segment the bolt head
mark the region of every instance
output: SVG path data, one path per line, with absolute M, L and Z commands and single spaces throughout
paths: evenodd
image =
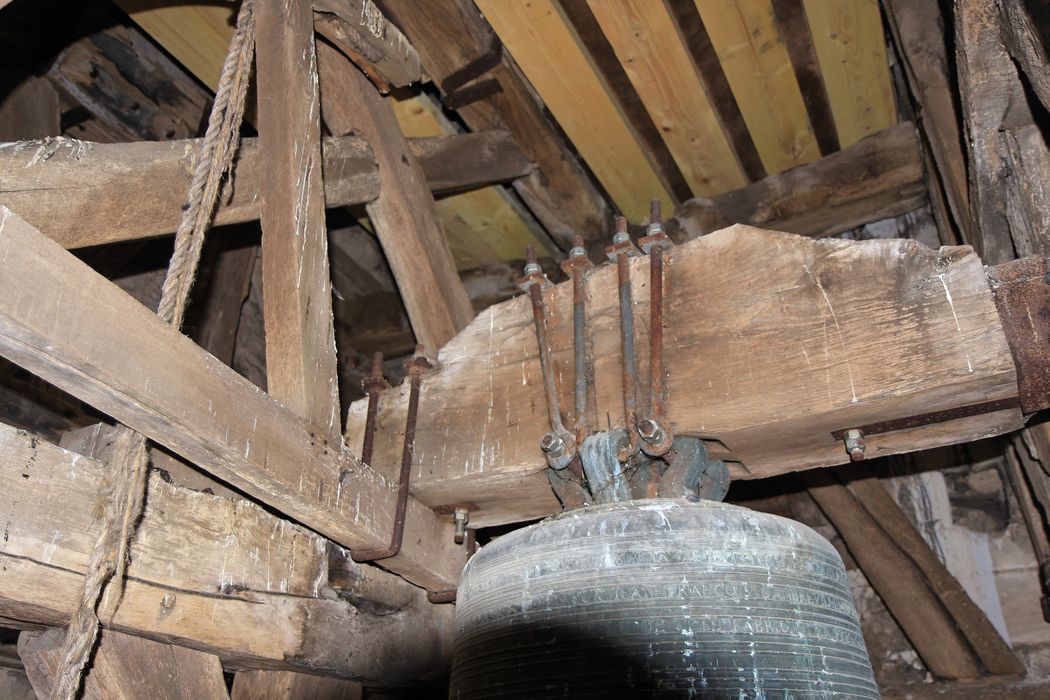
M 563 439 L 557 433 L 552 432 L 546 434 L 541 438 L 540 445 L 541 449 L 547 454 L 556 457 L 561 456 L 565 450 L 565 444 Z
M 845 432 L 843 438 L 845 448 L 852 461 L 860 461 L 865 459 L 865 448 L 866 450 L 865 440 L 862 431 L 858 429 L 850 429 Z
M 572 247 L 568 255 L 573 258 L 579 258 L 586 257 L 587 253 L 585 248 L 581 247 Z
M 524 268 L 524 272 L 525 276 L 537 274 L 542 274 L 542 267 L 537 263 L 528 263 Z
M 630 242 L 630 235 L 626 232 L 617 232 L 613 237 L 612 241 L 614 245 Z
M 655 420 L 649 419 L 644 419 L 638 423 L 638 432 L 640 437 L 645 441 L 651 443 L 659 442 L 662 439 L 664 432 L 660 425 Z

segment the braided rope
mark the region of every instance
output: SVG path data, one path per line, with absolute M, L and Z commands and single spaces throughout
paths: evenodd
M 84 673 L 99 633 L 101 607 L 104 617 L 111 618 L 122 596 L 131 539 L 144 502 L 148 471 L 148 456 L 145 436 L 123 425 L 116 435 L 112 454 L 107 465 L 114 481 L 104 489 L 109 491 L 100 533 L 90 558 L 81 596 L 71 616 L 63 646 L 61 661 L 51 698 L 63 700 L 73 700 L 79 692 Z M 244 0 L 239 11 L 237 24 L 223 68 L 200 155 L 188 193 L 188 202 L 175 237 L 175 244 L 157 313 L 164 321 L 177 328 L 181 326 L 200 258 L 205 235 L 214 214 L 223 177 L 230 169 L 237 149 L 254 49 L 254 0 Z

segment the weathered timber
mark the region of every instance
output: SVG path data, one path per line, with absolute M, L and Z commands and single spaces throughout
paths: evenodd
M 931 154 L 951 215 L 951 223 L 959 230 L 963 243 L 971 243 L 966 157 L 962 149 L 959 117 L 952 82 L 952 62 L 949 57 L 945 35 L 945 24 L 938 3 L 913 2 L 906 0 L 881 0 L 906 75 L 908 86 L 914 99 L 918 125 Z
M 164 143 L 99 144 L 66 139 L 0 144 L 0 204 L 6 205 L 67 249 L 170 234 L 176 229 L 192 174 L 199 156 L 200 140 L 186 140 Z M 408 140 L 409 151 L 417 158 L 430 189 L 436 193 L 458 192 L 522 177 L 533 169 L 505 130 Z M 325 198 L 328 207 L 362 204 L 378 197 L 381 180 L 370 147 L 356 135 L 322 139 Z M 218 225 L 257 220 L 260 214 L 259 180 L 262 171 L 257 138 L 243 138 L 231 182 L 221 198 L 214 221 Z
M 155 473 L 150 476 L 145 512 L 132 541 L 126 592 L 112 619 L 103 619 L 105 627 L 209 651 L 233 666 L 315 671 L 383 682 L 402 682 L 440 672 L 450 650 L 451 616 L 426 602 L 424 591 L 374 567 L 353 563 L 345 551 L 304 528 L 279 518 L 248 501 L 223 498 L 171 485 Z M 93 516 L 106 479 L 104 463 L 63 449 L 0 423 L 0 520 L 6 523 L 7 537 L 0 547 L 0 615 L 23 624 L 62 625 L 80 594 L 83 576 L 100 523 Z M 340 574 L 328 589 L 330 562 Z
M 1040 21 L 1046 22 L 1046 4 L 1027 0 L 998 0 L 1001 14 L 1002 35 L 1010 54 L 1022 69 L 1032 89 L 1046 110 L 1050 111 L 1050 66 L 1044 36 L 1041 32 Z M 1032 7 L 1040 11 L 1042 15 L 1033 16 Z
M 912 685 L 884 687 L 880 689 L 883 700 L 1042 700 L 1050 689 L 1044 678 L 1011 679 L 999 677 L 972 681 L 921 683 Z
M 878 520 L 863 507 L 858 498 L 832 474 L 812 474 L 805 480 L 810 494 L 838 532 L 863 573 L 899 624 L 927 668 L 937 677 L 953 679 L 975 679 L 982 673 L 978 659 L 935 594 L 931 591 L 921 570 L 897 545 L 893 538 L 882 529 Z
M 4 207 L 0 207 L 0 354 L 144 434 L 222 480 L 347 547 L 374 548 L 386 544 L 393 524 L 395 493 L 393 485 L 367 465 L 361 464 L 341 442 L 330 442 L 299 417 L 161 321 L 158 317 Z M 453 543 L 451 524 L 443 524 L 430 509 L 411 498 L 408 508 L 406 541 L 399 556 L 383 561 L 385 567 L 420 585 L 440 590 L 454 586 L 466 554 Z
M 982 666 L 994 675 L 1024 675 L 1024 665 L 992 624 L 982 609 L 971 599 L 966 591 L 931 549 L 884 487 L 877 477 L 869 475 L 865 477 L 845 480 L 846 489 L 872 520 L 921 574 L 927 586 L 936 597 Z M 877 564 L 893 581 L 897 574 L 896 567 L 889 561 Z M 851 551 L 868 546 L 866 538 L 846 542 Z M 854 510 L 839 513 L 839 516 L 857 521 L 861 518 Z M 894 611 L 895 618 L 900 619 L 900 614 Z
M 447 100 L 460 88 L 469 89 L 491 80 L 496 82 L 494 92 L 478 100 L 457 106 L 457 112 L 471 129 L 480 130 L 498 127 L 510 131 L 528 158 L 537 164 L 537 170 L 527 178 L 515 182 L 514 187 L 535 216 L 557 242 L 567 250 L 575 233 L 583 235 L 590 243 L 603 237 L 611 218 L 611 210 L 557 128 L 546 115 L 541 104 L 512 60 L 501 55 L 491 69 L 466 82 L 455 80 L 460 71 L 498 48 L 498 42 L 491 28 L 470 0 L 432 0 L 423 4 L 412 0 L 383 0 L 380 4 L 388 15 L 407 35 L 420 55 L 424 67 Z
M 1004 332 L 1017 368 L 1020 405 L 1025 414 L 1031 414 L 1050 407 L 1050 355 L 1046 351 L 1050 330 L 1050 285 L 1046 280 L 1050 270 L 1044 257 L 1029 257 L 989 267 L 987 271 Z
M 975 247 L 988 264 L 997 264 L 1018 256 L 1050 254 L 1050 150 L 1030 111 L 1024 87 L 1016 66 L 1003 43 L 1001 15 L 996 4 L 980 0 L 959 0 L 955 5 L 957 67 L 969 160 L 970 215 Z
M 318 32 L 365 73 L 374 84 L 384 93 L 391 87 L 402 87 L 418 81 L 421 76 L 420 60 L 416 51 L 398 28 L 384 18 L 375 4 L 369 0 L 313 0 L 316 16 L 315 27 Z
M 381 186 L 379 196 L 365 205 L 396 280 L 418 341 L 431 353 L 446 343 L 473 318 L 473 311 L 458 275 L 452 255 L 442 229 L 432 195 L 426 187 L 421 168 L 408 151 L 392 108 L 358 72 L 344 70 L 330 57 L 322 63 L 324 121 L 335 134 L 358 133 L 370 143 L 377 161 Z M 335 49 L 318 42 L 318 56 L 325 57 Z
M 84 678 L 80 696 L 85 700 L 122 700 L 133 697 L 150 698 L 154 700 L 229 700 L 222 668 L 219 658 L 204 652 L 136 637 L 111 630 L 104 630 Z M 24 631 L 19 638 L 19 653 L 38 698 L 51 697 L 62 656 L 62 649 L 65 633 L 60 628 L 41 631 Z
M 234 679 L 231 696 L 232 700 L 303 700 L 307 698 L 311 700 L 362 700 L 363 688 L 358 684 L 345 680 L 285 671 L 254 670 L 238 672 Z
M 310 2 L 277 3 L 261 1 L 255 14 L 256 34 L 256 71 L 260 157 L 265 164 L 260 177 L 262 244 L 263 301 L 268 392 L 324 434 L 327 439 L 338 442 L 341 432 L 336 355 L 322 169 L 320 103 L 316 61 L 313 12 Z
M 61 133 L 59 97 L 53 86 L 45 79 L 30 75 L 16 87 L 0 99 L 0 142 L 56 136 Z
M 813 239 L 736 226 L 675 247 L 668 263 L 664 313 L 668 402 L 665 410 L 677 433 L 718 440 L 717 453 L 730 461 L 734 478 L 753 478 L 847 462 L 849 456 L 833 432 L 894 419 L 930 416 L 918 424 L 867 437 L 870 457 L 966 441 L 1015 429 L 1021 425 L 1015 370 L 980 259 L 967 246 L 934 251 L 910 240 L 839 241 Z M 528 298 L 520 297 L 486 310 L 439 353 L 440 368 L 423 386 L 412 493 L 433 507 L 460 502 L 475 503 L 470 521 L 479 525 L 530 519 L 559 510 L 547 482 L 538 440 L 546 432 L 547 415 Z M 623 419 L 615 269 L 605 265 L 586 278 L 597 406 L 592 426 L 618 426 Z M 572 406 L 571 284 L 562 283 L 547 292 L 552 350 L 563 390 L 562 407 Z M 648 314 L 648 261 L 640 257 L 631 264 L 635 311 L 641 319 Z M 399 447 L 397 428 L 381 430 L 376 439 L 376 465 L 395 465 Z M 379 425 L 401 426 L 405 404 L 405 391 L 385 395 Z M 350 412 L 350 444 L 360 441 L 365 405 L 356 402 Z M 648 347 L 646 324 L 636 324 L 636 347 Z M 977 405 L 976 414 L 928 414 Z M 641 352 L 638 372 L 647 377 L 647 356 Z
M 165 140 L 190 138 L 200 135 L 212 97 L 176 63 L 134 27 L 117 25 L 78 40 L 62 50 L 48 72 L 48 78 L 75 104 L 79 104 L 117 140 Z
M 668 232 L 680 240 L 694 238 L 736 223 L 741 223 L 810 236 L 825 236 L 839 233 L 872 221 L 902 214 L 921 207 L 926 201 L 926 184 L 918 142 L 913 124 L 902 123 L 867 137 L 850 147 L 809 164 L 779 173 L 737 190 L 713 197 L 697 197 L 682 204 L 667 224 Z

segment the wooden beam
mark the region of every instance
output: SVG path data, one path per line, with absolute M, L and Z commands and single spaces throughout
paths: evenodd
M 834 118 L 840 143 L 844 148 L 895 123 L 897 119 L 878 0 L 856 0 L 850 3 L 842 3 L 837 0 L 802 0 Z
M 903 123 L 874 134 L 848 148 L 809 164 L 774 175 L 740 189 L 710 198 L 700 197 L 684 202 L 667 225 L 668 232 L 682 240 L 694 238 L 736 223 L 741 223 L 810 236 L 829 236 L 880 219 L 893 217 L 919 208 L 926 203 L 926 184 L 919 146 L 914 127 L 909 123 Z
M 588 0 L 589 6 L 634 86 L 660 128 L 663 137 L 693 193 L 700 195 L 711 195 L 743 186 L 747 181 L 685 45 L 680 40 L 672 15 L 664 4 L 635 0 L 613 4 L 599 0 Z
M 921 683 L 901 686 L 880 687 L 880 691 L 884 700 L 1042 700 L 1047 695 L 1048 685 L 1045 679 L 1029 676 L 1028 678 L 1012 679 L 999 677 L 970 681 Z
M 773 174 L 819 159 L 821 154 L 813 128 L 810 124 L 798 81 L 793 73 L 787 48 L 775 20 L 772 4 L 767 0 L 742 0 L 736 3 L 694 2 L 739 104 L 742 116 L 750 131 L 768 173 Z
M 965 155 L 962 148 L 960 117 L 955 103 L 957 99 L 952 81 L 952 62 L 948 54 L 944 20 L 938 3 L 913 2 L 909 0 L 881 0 L 915 104 L 916 120 L 930 151 L 935 166 L 935 173 L 940 179 L 952 221 L 959 231 L 963 242 L 970 243 L 973 239 L 970 229 L 969 200 Z
M 147 505 L 132 542 L 126 592 L 112 619 L 103 619 L 106 628 L 208 651 L 234 667 L 269 668 L 322 672 L 389 683 L 440 675 L 451 648 L 451 617 L 445 607 L 427 604 L 423 591 L 375 567 L 352 563 L 345 551 L 302 527 L 276 517 L 249 501 L 228 499 L 169 484 L 156 472 L 149 479 Z M 84 574 L 100 524 L 92 513 L 107 473 L 103 462 L 56 447 L 30 434 L 0 424 L 0 517 L 6 525 L 7 538 L 0 550 L 0 615 L 26 625 L 63 625 L 79 597 Z M 329 589 L 330 566 L 341 573 Z
M 458 269 L 463 270 L 507 260 L 520 259 L 528 246 L 535 246 L 541 255 L 559 252 L 558 247 L 527 211 L 514 193 L 503 187 L 494 186 L 441 198 L 436 201 L 438 215 Z M 420 94 L 410 98 L 394 97 L 391 101 L 402 134 L 411 138 L 435 137 L 455 133 L 458 128 L 442 112 L 440 104 L 428 94 Z M 458 164 L 450 163 L 450 167 L 455 168 Z
M 586 55 L 561 10 L 553 0 L 538 0 L 528 3 L 505 3 L 492 0 L 479 0 L 476 4 L 575 146 L 618 207 L 631 219 L 641 222 L 647 216 L 650 199 L 657 198 L 672 203 L 672 197 L 612 98 L 607 85 L 592 69 Z
M 341 434 L 336 351 L 332 309 L 322 168 L 320 107 L 312 6 L 309 0 L 280 3 L 276 0 L 260 0 L 255 16 L 256 34 L 256 73 L 260 156 L 266 165 L 261 174 L 262 271 L 264 294 L 264 316 L 268 392 L 321 431 L 328 440 L 338 441 Z
M 166 326 L 158 317 L 8 210 L 0 206 L 0 300 L 0 354 L 162 444 L 213 475 L 347 547 L 372 548 L 388 545 L 393 523 L 396 490 L 387 480 L 359 461 L 339 442 L 330 442 L 302 419 L 199 348 L 188 338 Z M 453 543 L 451 525 L 412 498 L 408 506 L 405 544 L 400 554 L 382 565 L 423 586 L 441 590 L 454 586 L 466 554 Z
M 1040 23 L 1047 20 L 1046 6 L 1042 3 L 1034 3 L 1029 0 L 999 0 L 1004 41 L 1011 55 L 1021 68 L 1033 91 L 1046 110 L 1050 110 L 1050 62 L 1045 41 L 1045 34 L 1041 32 Z M 1033 6 L 1042 14 L 1032 15 Z
M 231 700 L 330 700 L 362 700 L 363 690 L 360 684 L 345 680 L 285 671 L 253 670 L 255 671 L 241 671 L 236 674 L 232 688 Z
M 1017 256 L 1050 254 L 1050 239 L 1046 233 L 1050 228 L 1050 151 L 1029 109 L 1025 92 L 1016 67 L 1003 43 L 1001 17 L 995 4 L 976 0 L 959 0 L 955 7 L 957 70 L 969 160 L 970 228 L 975 236 L 974 245 L 989 264 L 1000 263 Z
M 41 138 L 57 136 L 61 133 L 59 96 L 52 85 L 45 79 L 30 75 L 0 99 L 0 142 Z
M 312 0 L 316 14 L 315 29 L 366 74 L 373 83 L 384 93 L 391 87 L 402 87 L 420 81 L 421 71 L 419 56 L 408 40 L 397 27 L 387 21 L 377 6 L 370 0 Z
M 779 32 L 785 43 L 798 84 L 804 100 L 809 120 L 822 155 L 828 155 L 841 149 L 840 143 L 829 100 L 802 0 L 772 0 L 772 6 Z
M 516 65 L 506 56 L 498 57 L 493 68 L 482 75 L 473 84 L 445 82 L 460 70 L 486 55 L 498 44 L 495 35 L 470 0 L 431 0 L 421 3 L 411 0 L 382 0 L 383 9 L 411 40 L 422 58 L 424 67 L 447 100 L 461 88 L 475 88 L 487 82 L 496 91 L 488 97 L 456 104 L 456 112 L 472 130 L 500 127 L 510 131 L 529 159 L 538 166 L 530 177 L 515 182 L 514 187 L 538 220 L 564 249 L 569 250 L 574 232 L 591 241 L 602 239 L 611 222 L 610 209 L 558 129 L 553 123 Z
M 845 480 L 845 486 L 853 498 L 915 568 L 919 570 L 926 585 L 932 592 L 980 663 L 990 673 L 996 675 L 1024 675 L 1025 667 L 985 614 L 927 544 L 878 479 L 870 475 Z M 888 562 L 872 562 L 884 570 L 892 582 L 900 572 Z M 846 543 L 851 550 L 870 546 L 864 538 Z M 854 519 L 858 517 L 855 509 L 839 515 Z M 899 620 L 901 615 L 895 611 L 894 616 Z
M 370 143 L 379 165 L 380 195 L 366 206 L 398 285 L 418 341 L 431 353 L 441 347 L 473 318 L 473 311 L 458 276 L 453 258 L 441 228 L 433 198 L 425 186 L 421 169 L 409 152 L 391 107 L 358 72 L 342 70 L 330 57 L 322 64 L 323 108 L 326 122 L 335 134 L 344 134 L 353 131 Z M 332 48 L 319 42 L 318 53 L 323 57 L 334 52 Z
M 831 473 L 806 480 L 808 491 L 840 535 L 865 576 L 899 624 L 927 668 L 937 677 L 953 679 L 974 679 L 982 674 L 981 666 L 973 651 L 954 625 L 954 621 L 928 586 L 921 570 L 897 546 L 892 537 L 881 528 L 879 521 L 865 510 L 857 498 Z
M 910 240 L 848 241 L 806 238 L 735 226 L 674 248 L 668 273 L 664 315 L 669 418 L 679 433 L 712 439 L 715 452 L 729 461 L 734 478 L 753 478 L 847 462 L 848 456 L 834 431 L 917 416 L 933 423 L 910 427 L 903 425 L 867 437 L 870 457 L 965 441 L 1020 428 L 1015 371 L 981 261 L 966 247 L 932 250 Z M 488 308 L 438 355 L 442 367 L 423 386 L 412 493 L 433 507 L 472 501 L 471 522 L 480 526 L 540 517 L 559 510 L 546 479 L 545 463 L 537 442 L 548 424 L 530 305 L 525 296 Z M 596 425 L 604 427 L 623 424 L 616 271 L 607 265 L 587 275 L 586 284 L 596 392 Z M 554 365 L 564 379 L 572 377 L 572 284 L 564 283 L 547 292 Z M 647 347 L 648 293 L 648 261 L 639 257 L 632 266 L 637 348 Z M 375 464 L 394 464 L 400 447 L 396 430 L 379 430 Z M 380 425 L 402 425 L 405 391 L 384 396 Z M 350 410 L 350 444 L 360 441 L 365 405 L 356 402 Z M 930 414 L 983 404 L 980 415 Z M 571 406 L 572 381 L 564 380 L 561 406 Z M 646 377 L 647 353 L 639 356 L 639 374 Z
M 157 700 L 229 700 L 222 667 L 218 657 L 204 652 L 124 634 L 113 630 L 103 630 L 85 675 L 80 696 L 87 700 L 121 700 L 131 697 L 146 697 Z M 19 653 L 38 698 L 51 697 L 60 665 L 65 634 L 62 629 L 52 629 L 41 632 L 35 631 L 23 632 L 19 638 Z
M 201 140 L 100 144 L 60 138 L 43 141 L 0 144 L 0 201 L 68 249 L 174 233 L 200 148 Z M 506 131 L 496 131 L 408 140 L 409 152 L 418 159 L 429 188 L 436 193 L 458 192 L 525 176 L 533 169 Z M 326 205 L 330 207 L 363 204 L 378 196 L 381 182 L 370 146 L 357 136 L 323 138 Z M 259 183 L 262 169 L 257 138 L 243 138 L 231 181 L 236 184 L 223 194 L 214 220 L 217 226 L 254 220 L 260 217 Z
M 1046 258 L 1039 256 L 1012 261 L 988 268 L 988 275 L 1003 328 L 1018 371 L 1019 400 L 1025 415 L 1031 415 L 1050 407 L 1050 355 L 1046 351 L 1046 338 L 1050 336 L 1050 286 L 1046 282 L 1049 271 Z

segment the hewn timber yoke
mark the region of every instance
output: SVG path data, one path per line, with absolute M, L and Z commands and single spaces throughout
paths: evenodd
M 375 548 L 388 544 L 394 514 L 395 486 L 357 458 L 342 444 L 331 444 L 296 415 L 163 322 L 157 316 L 6 208 L 0 205 L 0 354 L 143 434 L 277 510 L 348 548 Z M 399 556 L 383 561 L 383 566 L 422 586 L 441 590 L 455 585 L 465 557 L 462 547 L 454 545 L 452 527 L 415 499 L 409 499 L 405 542 Z
M 1015 368 L 981 262 L 968 246 L 932 250 L 910 240 L 845 241 L 802 237 L 737 225 L 673 248 L 668 268 L 664 317 L 669 419 L 678 432 L 711 439 L 713 450 L 729 461 L 735 478 L 753 478 L 847 462 L 847 454 L 835 431 L 924 415 L 926 424 L 867 435 L 868 455 L 874 457 L 972 440 L 1018 428 L 1022 425 Z M 472 501 L 471 523 L 480 525 L 537 518 L 559 510 L 548 485 L 538 441 L 548 425 L 531 312 L 527 298 L 520 297 L 489 308 L 440 351 L 441 368 L 424 384 L 412 480 L 414 496 L 433 507 Z M 590 425 L 617 426 L 623 421 L 615 268 L 603 265 L 586 277 L 596 402 Z M 572 419 L 572 284 L 562 283 L 547 291 L 552 351 L 561 382 L 562 408 Z M 644 257 L 632 261 L 639 376 L 647 377 L 648 262 Z M 380 430 L 374 463 L 391 465 L 399 447 L 396 430 Z M 401 426 L 404 398 L 391 391 L 380 414 L 381 426 Z M 350 444 L 360 441 L 365 406 L 356 402 L 351 409 Z M 982 404 L 980 415 L 928 415 Z
M 329 591 L 329 543 L 318 535 L 273 515 L 249 500 L 224 498 L 172 485 L 155 473 L 150 476 L 145 509 L 132 541 L 127 586 L 113 617 L 101 620 L 106 627 L 212 652 L 232 667 L 273 667 L 333 674 L 385 685 L 432 677 L 446 665 L 451 646 L 452 606 L 430 606 L 422 590 L 389 573 L 340 558 L 340 566 L 353 572 L 339 577 L 350 589 Z M 68 451 L 0 422 L 0 521 L 6 523 L 0 549 L 0 615 L 18 625 L 64 625 L 80 594 L 91 551 L 101 524 L 94 515 L 106 480 L 106 465 L 92 457 Z M 368 613 L 336 596 L 367 602 Z
M 66 249 L 171 234 L 176 229 L 200 148 L 200 140 L 103 144 L 60 138 L 0 144 L 0 201 Z M 469 134 L 407 140 L 409 148 L 420 164 L 433 193 L 457 192 L 520 178 L 532 172 L 533 167 L 506 131 L 493 130 Z M 379 195 L 380 175 L 370 146 L 355 135 L 323 139 L 325 200 L 328 208 L 368 203 Z M 230 186 L 223 194 L 215 218 L 216 224 L 233 224 L 260 218 L 259 182 L 261 169 L 257 138 L 244 138 L 240 148 Z

